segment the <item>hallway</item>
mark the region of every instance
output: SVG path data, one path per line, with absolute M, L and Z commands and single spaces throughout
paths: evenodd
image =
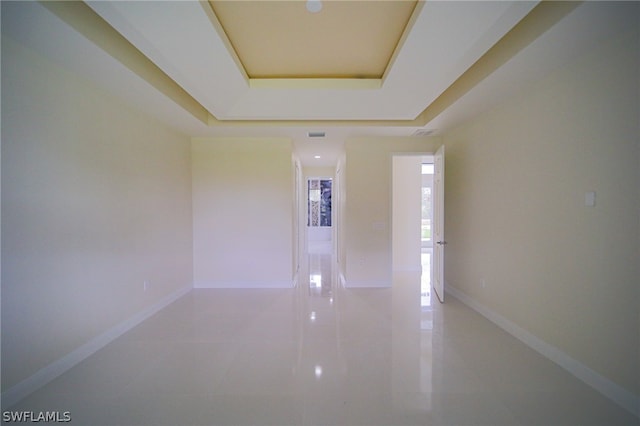
M 69 411 L 74 425 L 160 425 L 523 425 L 636 425 L 635 418 L 452 298 L 420 307 L 420 277 L 410 273 L 396 274 L 393 289 L 343 289 L 337 282 L 333 256 L 318 250 L 307 257 L 299 286 L 294 289 L 196 289 L 112 343 L 26 399 L 10 410 L 49 411 Z

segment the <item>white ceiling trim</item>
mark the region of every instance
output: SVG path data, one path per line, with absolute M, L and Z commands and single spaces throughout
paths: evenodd
M 234 103 L 238 93 L 248 89 L 247 81 L 234 61 L 203 8 L 209 6 L 198 1 L 179 1 L 175 2 L 159 1 L 89 1 L 88 5 L 197 100 L 213 115 L 222 117 L 229 106 Z

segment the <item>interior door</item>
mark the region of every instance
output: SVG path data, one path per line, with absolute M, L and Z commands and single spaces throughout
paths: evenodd
M 433 277 L 432 281 L 435 294 L 440 302 L 444 303 L 444 256 L 446 241 L 444 237 L 444 163 L 445 149 L 443 144 L 436 152 L 434 158 L 434 167 L 433 198 L 434 202 L 433 221 L 434 231 L 433 236 L 435 244 L 433 250 Z

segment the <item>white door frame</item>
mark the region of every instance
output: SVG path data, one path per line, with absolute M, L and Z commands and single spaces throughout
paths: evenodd
M 443 144 L 436 152 L 434 156 L 434 165 L 433 220 L 433 274 L 432 283 L 434 292 L 441 303 L 444 303 L 444 287 L 445 283 L 444 270 L 444 260 L 446 240 L 444 234 L 444 173 L 445 149 Z

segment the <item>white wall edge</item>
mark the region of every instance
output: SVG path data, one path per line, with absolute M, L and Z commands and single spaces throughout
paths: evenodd
M 341 271 L 339 274 L 339 280 L 340 284 L 343 288 L 346 287 L 346 279 L 343 273 Z
M 10 407 L 78 364 L 105 346 L 170 304 L 187 294 L 193 289 L 190 284 L 168 295 L 151 306 L 93 338 L 87 342 L 66 355 L 41 369 L 29 377 L 13 386 L 1 394 L 2 408 Z
M 201 289 L 261 289 L 284 288 L 291 288 L 295 287 L 295 282 L 288 280 L 284 281 L 270 281 L 248 282 L 222 282 L 200 281 L 194 282 L 194 288 Z
M 563 368 L 576 377 L 636 416 L 640 418 L 640 396 L 636 395 L 593 370 L 584 364 L 576 360 L 556 347 L 540 339 L 533 334 L 471 298 L 463 292 L 448 284 L 445 291 L 484 317 L 534 350 Z

